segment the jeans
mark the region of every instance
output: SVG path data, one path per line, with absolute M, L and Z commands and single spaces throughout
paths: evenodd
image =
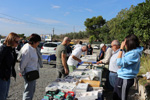
M 10 79 L 7 81 L 3 81 L 5 80 L 0 79 L 0 100 L 6 100 L 8 96 L 9 89 L 10 83 Z
M 118 75 L 116 74 L 118 73 L 114 73 L 110 72 L 109 75 L 109 81 L 112 87 L 114 88 L 117 80 Z
M 35 80 L 28 82 L 25 77 L 24 75 L 23 77 L 25 82 L 24 83 L 25 89 L 23 95 L 23 100 L 32 100 L 33 98 L 33 97 L 35 90 L 36 84 L 36 80 Z
M 56 68 L 57 78 L 64 78 L 64 77 L 68 75 L 66 73 L 65 75 L 65 70 L 64 69 L 60 69 Z

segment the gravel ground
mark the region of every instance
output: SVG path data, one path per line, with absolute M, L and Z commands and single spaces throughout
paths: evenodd
M 40 69 L 40 77 L 37 81 L 36 85 L 36 89 L 33 100 L 41 100 L 45 94 L 45 87 L 50 83 L 56 79 L 56 74 L 55 61 L 51 62 L 54 63 L 50 65 L 48 64 L 44 61 L 44 67 Z M 9 92 L 8 100 L 22 100 L 22 97 L 24 89 L 24 82 L 23 78 L 18 75 L 17 66 L 18 68 L 18 62 L 16 65 L 17 77 L 15 82 L 14 78 L 11 79 L 11 82 Z M 130 92 L 129 95 L 129 100 L 140 100 L 138 95 L 134 94 L 137 93 L 137 89 L 136 91 L 134 87 L 132 87 Z M 113 92 L 109 91 L 104 90 L 104 100 L 112 100 L 112 93 Z M 100 52 L 98 50 L 94 50 L 95 54 L 96 53 Z
M 54 67 L 54 65 L 44 64 L 44 67 L 40 69 L 40 78 L 37 80 L 36 85 L 36 89 L 33 100 L 41 100 L 45 94 L 45 87 L 50 83 L 56 79 L 56 68 L 52 68 Z M 16 82 L 13 77 L 11 80 L 11 81 L 9 93 L 8 100 L 22 100 L 23 90 L 24 92 L 24 82 L 23 78 L 18 75 L 18 71 L 17 71 L 17 75 Z M 16 69 L 17 69 L 18 63 L 16 65 Z

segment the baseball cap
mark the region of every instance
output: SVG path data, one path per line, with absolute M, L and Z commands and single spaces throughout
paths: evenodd
M 105 44 L 103 42 L 101 45 L 100 43 L 100 48 L 102 48 Z

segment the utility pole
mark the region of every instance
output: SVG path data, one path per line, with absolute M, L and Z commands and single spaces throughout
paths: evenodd
M 54 35 L 54 27 L 53 29 L 53 37 Z

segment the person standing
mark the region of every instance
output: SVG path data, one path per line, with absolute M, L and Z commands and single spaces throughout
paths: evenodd
M 104 58 L 97 62 L 97 64 L 101 64 L 104 63 L 102 64 L 108 65 L 110 61 L 110 59 L 112 55 L 112 48 L 108 47 L 106 47 L 106 45 L 102 43 L 100 46 L 101 49 L 104 53 Z M 106 65 L 105 68 L 103 68 L 103 72 L 106 72 L 104 73 L 103 73 L 103 77 L 106 77 L 105 85 L 107 89 L 113 90 L 112 89 L 112 87 L 109 82 L 109 72 L 108 67 L 110 66 L 107 67 Z
M 14 66 L 15 68 L 15 64 L 17 60 L 17 55 L 15 51 L 15 47 L 17 47 L 19 42 L 18 42 L 20 38 L 16 33 L 12 32 L 6 37 L 6 38 L 3 45 L 0 48 L 0 100 L 6 100 L 8 96 L 9 89 L 10 83 L 10 78 L 12 75 L 15 79 L 16 77 L 16 72 Z
M 140 68 L 140 58 L 142 54 L 143 49 L 144 48 L 140 46 L 140 44 L 139 40 L 136 35 L 132 34 L 130 35 L 128 35 L 122 43 L 120 49 L 117 59 L 117 66 L 121 66 L 121 68 L 117 71 L 118 77 L 114 90 L 113 96 L 113 100 L 127 100 L 128 95 L 130 88 L 134 83 L 134 79 L 138 73 Z M 124 56 L 122 56 L 123 52 L 123 50 L 125 47 L 127 51 Z
M 104 63 L 105 64 L 109 64 L 109 61 L 112 55 L 112 49 L 110 48 L 106 48 L 106 45 L 102 43 L 100 46 L 101 50 L 102 49 L 104 53 L 104 59 L 101 60 L 97 62 L 97 64 Z
M 112 50 L 113 50 L 113 54 L 110 59 L 109 66 L 109 72 L 110 70 L 109 77 L 109 81 L 110 83 L 113 88 L 114 89 L 118 75 L 117 76 L 117 71 L 119 68 L 119 66 L 117 66 L 117 59 L 119 52 L 120 48 L 119 50 L 120 46 L 120 44 L 118 40 L 113 40 L 111 44 Z M 123 54 L 121 55 L 124 55 L 124 51 Z
M 87 46 L 82 46 L 84 47 L 75 48 L 69 58 L 67 62 L 67 63 L 69 67 L 69 73 L 73 72 L 73 70 L 75 70 L 78 63 L 81 62 L 80 56 L 81 58 L 82 52 L 88 51 L 87 50 Z
M 64 78 L 67 74 L 68 76 L 69 70 L 68 72 L 67 59 L 67 50 L 66 45 L 67 47 L 70 43 L 71 39 L 67 37 L 66 36 L 63 40 L 63 42 L 57 47 L 56 52 L 56 64 L 57 78 Z
M 72 48 L 68 45 L 67 47 L 66 45 L 67 51 L 67 61 L 72 52 Z
M 27 43 L 22 47 L 20 53 L 21 51 L 21 57 L 20 57 L 21 59 L 19 69 L 19 73 L 20 71 L 19 75 L 22 76 L 23 76 L 24 80 L 24 85 L 25 89 L 23 95 L 23 100 L 32 100 L 33 98 L 33 96 L 35 91 L 36 85 L 36 79 L 29 81 L 27 78 L 26 74 L 33 71 L 39 71 L 39 59 L 38 54 L 36 50 L 41 40 L 41 37 L 37 34 L 32 34 L 29 39 L 29 43 Z
M 74 49 L 77 48 L 83 47 L 82 46 L 82 41 L 79 41 L 79 43 L 75 45 Z
M 87 53 L 87 55 L 92 55 L 93 53 L 93 47 L 92 49 L 91 44 L 88 44 Z

